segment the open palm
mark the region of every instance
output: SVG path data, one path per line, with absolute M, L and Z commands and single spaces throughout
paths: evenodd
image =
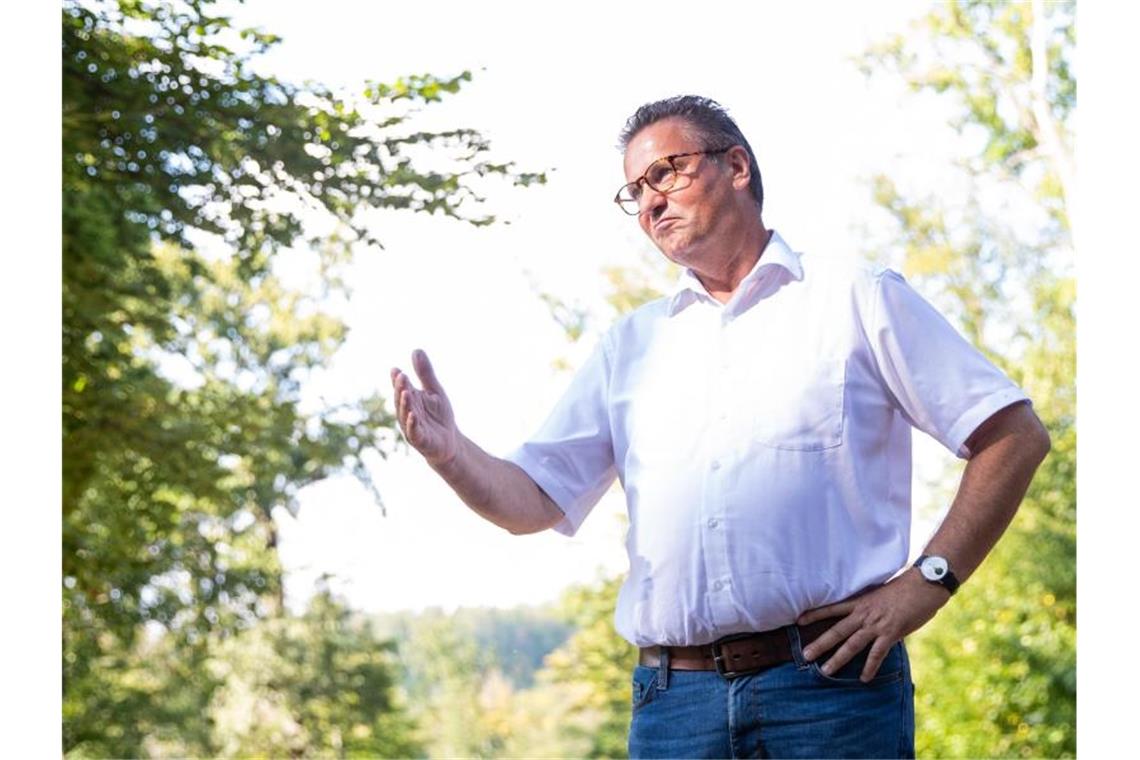
M 391 375 L 395 394 L 398 423 L 407 441 L 433 465 L 445 464 L 455 457 L 458 449 L 458 433 L 451 405 L 439 381 L 425 352 L 417 349 L 412 355 L 413 366 L 423 390 L 415 388 L 408 376 L 397 368 L 392 368 Z

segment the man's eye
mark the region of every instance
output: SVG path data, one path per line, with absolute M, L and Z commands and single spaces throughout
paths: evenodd
M 666 161 L 659 161 L 651 166 L 646 174 L 647 181 L 653 186 L 657 186 L 667 182 L 671 179 L 673 172 L 672 166 Z
M 678 157 L 673 160 L 673 164 L 676 172 L 685 172 L 691 167 L 692 163 L 698 157 L 690 155 L 691 156 L 684 156 Z

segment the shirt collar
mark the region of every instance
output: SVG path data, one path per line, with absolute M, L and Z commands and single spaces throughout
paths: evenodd
M 771 230 L 769 240 L 757 262 L 740 283 L 726 307 L 734 304 L 745 294 L 755 290 L 755 286 L 763 281 L 768 273 L 774 271 L 769 267 L 781 267 L 795 280 L 802 281 L 804 275 L 799 254 L 793 251 L 775 230 Z M 720 306 L 709 294 L 694 272 L 689 268 L 685 268 L 668 294 L 669 299 L 668 313 L 671 317 L 693 302 L 703 300 Z

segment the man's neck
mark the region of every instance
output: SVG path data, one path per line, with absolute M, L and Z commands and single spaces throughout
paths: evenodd
M 749 228 L 738 244 L 733 246 L 734 254 L 724 261 L 724 265 L 720 272 L 699 272 L 694 269 L 694 273 L 713 299 L 723 304 L 729 301 L 741 282 L 754 267 L 765 249 L 771 237 L 771 231 L 765 228 L 761 222 Z

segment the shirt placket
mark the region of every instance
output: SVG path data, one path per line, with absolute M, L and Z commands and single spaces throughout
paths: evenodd
M 714 348 L 714 355 L 709 367 L 710 377 L 706 387 L 709 393 L 706 403 L 710 422 L 705 449 L 705 474 L 701 505 L 701 524 L 704 567 L 707 586 L 706 591 L 713 626 L 720 628 L 737 623 L 738 616 L 733 593 L 726 520 L 726 485 L 733 469 L 731 389 L 733 365 L 729 335 L 733 323 L 721 308 L 711 321 L 710 329 L 716 333 L 709 342 Z

